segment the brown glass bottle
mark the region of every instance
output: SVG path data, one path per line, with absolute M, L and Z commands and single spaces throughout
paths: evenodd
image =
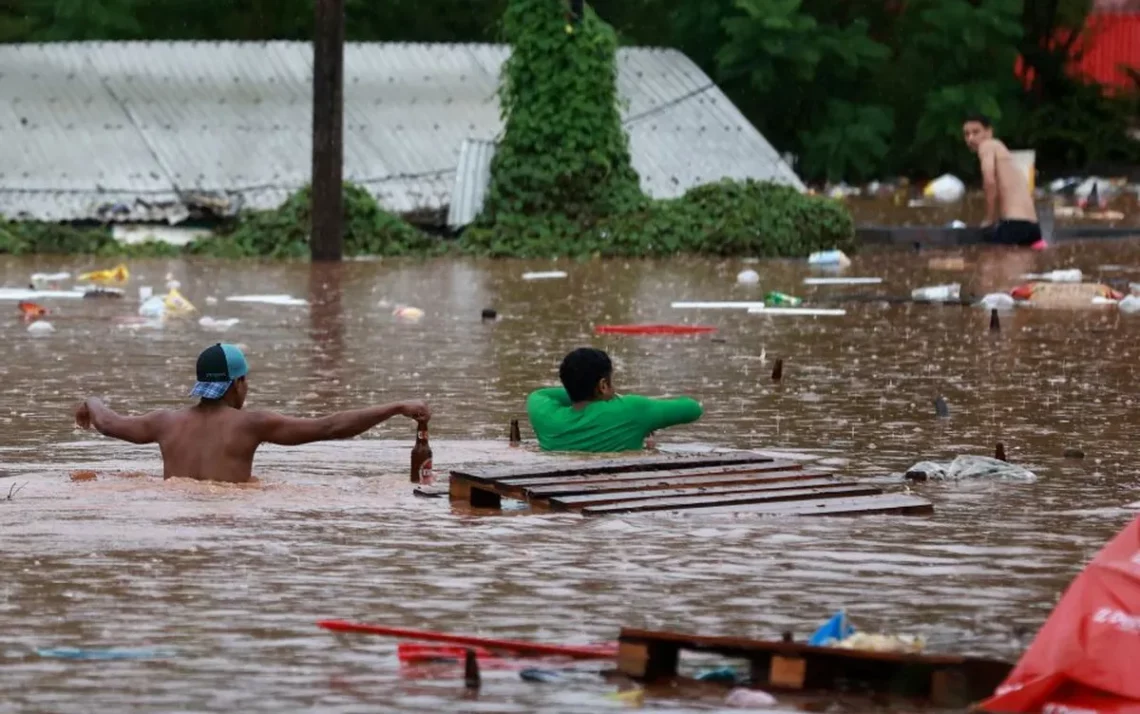
M 411 453 L 411 482 L 416 483 L 429 484 L 433 481 L 432 462 L 432 452 L 428 440 L 428 428 L 426 423 L 419 423 L 416 441 Z

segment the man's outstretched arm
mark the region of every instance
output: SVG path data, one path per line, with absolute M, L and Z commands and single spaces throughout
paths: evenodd
M 106 436 L 137 444 L 155 443 L 158 439 L 162 422 L 167 415 L 167 411 L 155 411 L 139 416 L 121 416 L 105 405 L 100 399 L 92 397 L 87 399 L 76 408 L 75 416 L 76 424 L 85 429 L 93 427 L 100 433 Z
M 425 424 L 430 420 L 431 412 L 427 404 L 420 401 L 412 401 L 346 411 L 317 418 L 304 418 L 292 417 L 272 412 L 254 412 L 254 424 L 260 441 L 281 445 L 291 446 L 320 441 L 352 438 L 395 416 L 404 416 Z

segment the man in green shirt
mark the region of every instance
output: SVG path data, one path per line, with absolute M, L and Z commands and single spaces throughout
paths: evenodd
M 550 451 L 611 452 L 641 450 L 646 438 L 656 430 L 696 421 L 703 413 L 701 405 L 691 398 L 655 399 L 633 395 L 616 395 L 612 383 L 612 363 L 605 351 L 589 348 L 580 348 L 569 353 L 561 363 L 559 374 L 563 387 L 540 389 L 530 394 L 527 401 L 528 416 L 542 449 Z

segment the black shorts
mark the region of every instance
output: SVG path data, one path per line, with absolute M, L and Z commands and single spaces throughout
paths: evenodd
M 992 244 L 1025 246 L 1031 246 L 1043 237 L 1038 223 L 1025 220 L 1008 219 L 1000 221 L 995 225 L 986 228 L 984 232 L 985 241 Z

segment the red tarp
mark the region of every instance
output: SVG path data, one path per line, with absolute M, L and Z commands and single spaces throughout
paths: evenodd
M 985 711 L 996 713 L 1044 712 L 1050 714 L 1140 714 L 1140 517 L 1111 540 L 1072 583 L 1018 664 L 992 697 L 978 706 Z

